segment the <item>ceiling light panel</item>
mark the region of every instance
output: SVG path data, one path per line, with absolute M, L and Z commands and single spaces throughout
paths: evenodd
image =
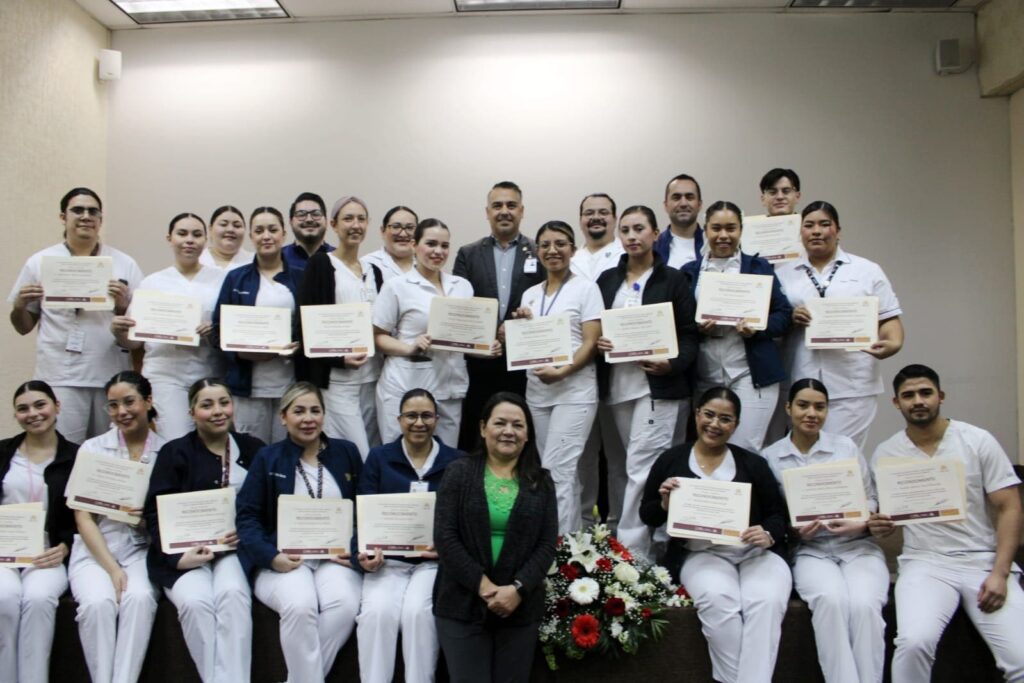
M 572 10 L 619 9 L 621 0 L 454 0 L 456 11 L 461 12 L 512 11 L 563 10 Z
M 793 0 L 790 6 L 794 8 L 837 9 L 948 9 L 955 4 L 957 0 Z
M 251 19 L 285 18 L 289 16 L 276 0 L 110 0 L 134 20 L 141 24 L 238 20 Z

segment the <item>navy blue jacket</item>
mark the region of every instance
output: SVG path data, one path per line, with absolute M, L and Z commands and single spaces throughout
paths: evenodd
M 287 263 L 289 268 L 302 272 L 306 267 L 311 257 L 305 249 L 305 248 L 294 242 L 283 247 L 282 252 L 282 259 Z M 335 247 L 324 241 L 314 254 L 326 254 L 334 251 Z
M 758 256 L 741 253 L 741 261 L 740 272 L 744 274 L 771 275 L 773 280 L 767 327 L 744 340 L 747 361 L 754 387 L 764 387 L 781 381 L 787 376 L 778 346 L 773 340 L 785 335 L 792 325 L 792 308 L 770 263 Z M 695 298 L 702 259 L 683 265 L 682 271 L 689 280 L 690 288 Z
M 236 511 L 236 525 L 239 538 L 238 555 L 243 570 L 252 582 L 255 578 L 257 568 L 271 568 L 271 562 L 278 553 L 276 535 L 278 495 L 293 495 L 295 488 L 296 470 L 303 448 L 287 438 L 257 452 L 248 470 L 246 479 L 238 495 Z M 358 450 L 354 444 L 345 440 L 322 437 L 326 447 L 319 455 L 327 472 L 335 479 L 343 497 L 354 501 L 362 464 Z
M 668 264 L 671 249 L 672 239 L 672 233 L 670 227 L 660 233 L 653 248 L 654 252 L 659 256 L 664 263 Z M 704 240 L 703 231 L 698 224 L 694 234 L 694 244 L 695 256 L 698 260 L 700 257 Z
M 163 587 L 170 588 L 184 572 L 176 568 L 182 554 L 163 554 L 161 547 L 156 498 L 161 495 L 216 489 L 221 487 L 222 473 L 221 458 L 210 451 L 194 429 L 189 434 L 166 443 L 160 450 L 151 475 L 143 515 L 152 540 L 146 560 L 150 578 Z M 266 445 L 262 441 L 247 434 L 231 432 L 240 452 L 231 454 L 232 466 L 236 465 L 248 470 L 255 453 Z
M 212 318 L 213 331 L 211 341 L 215 348 L 220 348 L 219 326 L 221 305 L 238 305 L 255 306 L 261 278 L 255 256 L 252 263 L 229 271 L 224 280 Z M 251 395 L 252 375 L 253 363 L 239 357 L 237 352 L 223 352 L 229 363 L 225 380 L 233 395 L 247 397 Z M 288 287 L 294 297 L 302 280 L 302 271 L 289 267 L 287 261 L 282 259 L 283 270 L 274 276 L 274 280 Z

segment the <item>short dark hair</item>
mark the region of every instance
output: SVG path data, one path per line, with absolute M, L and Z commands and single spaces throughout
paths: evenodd
M 719 211 L 727 211 L 735 213 L 742 227 L 743 217 L 742 210 L 733 202 L 723 200 L 719 200 L 710 205 L 706 210 L 705 215 L 705 227 L 709 220 L 710 216 Z
M 579 214 L 582 215 L 583 211 L 583 205 L 589 198 L 603 198 L 608 200 L 611 204 L 612 212 L 613 216 L 617 215 L 617 209 L 616 204 L 612 197 L 605 193 L 592 193 L 583 198 L 580 203 Z
M 541 226 L 536 234 L 535 242 L 539 242 L 541 235 L 546 231 L 552 231 L 557 232 L 567 237 L 570 243 L 575 247 L 575 236 L 572 227 L 566 222 L 558 220 L 553 220 L 545 223 Z
M 244 221 L 244 213 L 236 207 L 232 205 L 223 205 L 214 210 L 210 219 L 210 225 L 213 225 L 220 216 L 225 213 L 235 213 Z
M 798 393 L 804 389 L 811 389 L 819 392 L 825 395 L 826 401 L 829 399 L 828 391 L 825 385 L 820 381 L 814 378 L 807 377 L 798 380 L 791 385 L 787 399 L 787 403 L 792 403 Z
M 325 202 L 321 196 L 312 192 L 301 192 L 292 203 L 289 210 L 289 219 L 294 218 L 297 204 L 304 201 L 311 201 L 317 203 L 322 213 L 326 214 L 327 212 Z
M 493 185 L 490 191 L 498 189 L 503 189 L 515 191 L 519 196 L 521 201 L 523 194 L 521 188 L 514 182 L 505 180 L 507 181 L 501 181 Z
M 786 168 L 773 168 L 762 177 L 759 187 L 761 192 L 763 193 L 775 185 L 780 180 L 784 178 L 788 178 L 796 191 L 800 191 L 800 178 L 794 170 Z
M 665 188 L 665 198 L 667 199 L 669 195 L 669 188 L 673 182 L 685 180 L 693 182 L 696 187 L 698 200 L 702 200 L 702 191 L 699 183 L 693 176 L 686 174 L 680 174 L 667 181 Z
M 724 386 L 715 386 L 708 389 L 701 395 L 695 407 L 698 410 L 713 400 L 720 399 L 726 400 L 734 407 L 736 422 L 739 425 L 741 412 L 741 402 L 738 396 L 734 391 L 723 385 Z
M 516 469 L 516 475 L 521 487 L 526 486 L 531 489 L 535 489 L 542 485 L 552 486 L 550 476 L 542 467 L 539 453 L 536 442 L 537 437 L 530 409 L 525 400 L 521 395 L 511 392 L 499 392 L 492 395 L 484 405 L 480 415 L 480 421 L 482 425 L 488 421 L 496 407 L 503 403 L 509 403 L 521 409 L 525 417 L 527 429 L 527 441 L 519 457 Z M 480 436 L 476 453 L 478 457 L 486 458 L 486 449 L 484 441 Z
M 826 201 L 816 200 L 805 206 L 801 213 L 801 219 L 805 219 L 808 215 L 817 211 L 821 211 L 827 214 L 837 226 L 835 227 L 841 227 L 838 212 L 832 204 Z
M 393 215 L 400 211 L 406 211 L 413 215 L 415 223 L 419 221 L 418 216 L 415 211 L 403 205 L 397 205 L 388 210 L 384 215 L 381 224 L 382 228 L 386 227 Z
M 269 213 L 275 216 L 284 228 L 284 222 L 282 213 L 274 207 L 268 206 L 262 206 L 254 209 L 251 214 L 249 219 L 250 229 L 251 229 L 253 219 L 258 215 L 262 213 Z
M 932 382 L 937 390 L 941 390 L 940 378 L 936 372 L 931 368 L 922 364 L 913 364 L 903 367 L 894 377 L 893 384 L 894 395 L 898 396 L 900 387 L 907 381 L 914 379 L 926 379 Z
M 620 221 L 629 215 L 636 213 L 640 213 L 645 216 L 653 230 L 657 231 L 658 228 L 655 214 L 651 208 L 643 205 L 634 205 L 625 209 L 620 217 Z
M 422 237 L 426 229 L 437 227 L 441 228 L 450 233 L 450 231 L 447 225 L 439 219 L 433 218 L 426 218 L 418 223 L 414 231 L 414 243 L 418 244 Z
M 77 187 L 68 191 L 60 200 L 60 213 L 66 213 L 68 204 L 73 197 L 81 195 L 89 196 L 93 198 L 97 201 L 98 206 L 102 211 L 102 201 L 97 193 L 90 188 L 82 187 Z
M 203 227 L 204 234 L 207 230 L 207 226 L 203 219 L 193 213 L 185 212 L 178 214 L 171 219 L 168 229 L 168 236 L 172 233 L 177 222 L 187 218 L 192 218 L 200 222 Z

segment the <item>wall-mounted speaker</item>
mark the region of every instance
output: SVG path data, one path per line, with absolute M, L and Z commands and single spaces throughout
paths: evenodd
M 100 50 L 98 70 L 98 77 L 102 81 L 120 80 L 122 68 L 122 55 L 121 51 L 104 49 Z
M 943 39 L 936 42 L 935 53 L 935 68 L 938 75 L 960 74 L 966 71 L 971 65 L 968 49 L 961 47 L 960 39 Z

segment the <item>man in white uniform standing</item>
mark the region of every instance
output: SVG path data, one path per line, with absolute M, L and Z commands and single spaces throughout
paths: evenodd
M 697 259 L 700 255 L 703 244 L 703 232 L 698 224 L 698 220 L 702 207 L 701 188 L 696 179 L 688 174 L 680 174 L 670 180 L 665 189 L 664 208 L 670 220 L 670 228 L 659 235 L 654 250 L 663 262 L 674 268 L 679 269 L 687 263 Z
M 1020 482 L 1006 454 L 989 431 L 939 415 L 944 396 L 937 373 L 924 365 L 909 365 L 894 377 L 894 405 L 901 411 L 907 427 L 878 446 L 872 459 L 875 468 L 882 457 L 959 460 L 964 466 L 966 478 L 966 519 L 958 522 L 909 524 L 904 527 L 904 545 L 899 560 L 899 574 L 895 590 L 897 622 L 896 648 L 892 664 L 892 683 L 917 683 L 930 680 L 938 641 L 957 607 L 961 605 L 989 647 L 1007 681 L 1024 681 L 1024 593 L 1020 584 L 1021 570 L 1013 561 L 1020 540 L 1022 515 L 1018 488 Z M 874 513 L 867 524 L 873 535 L 884 538 L 896 529 L 890 516 Z

